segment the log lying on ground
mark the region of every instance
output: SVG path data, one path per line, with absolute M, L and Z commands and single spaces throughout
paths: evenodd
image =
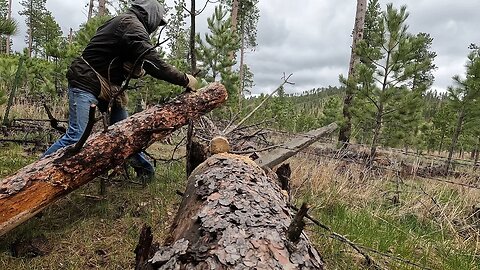
M 320 139 L 320 138 L 325 136 L 336 130 L 339 126 L 335 123 L 332 123 L 327 126 L 314 130 L 310 131 L 304 135 L 300 135 L 289 142 L 265 155 L 255 161 L 258 164 L 263 168 L 272 168 L 280 164 Z
M 208 159 L 194 170 L 188 180 L 186 191 L 165 246 L 160 248 L 146 264 L 138 265 L 136 269 L 296 269 L 323 269 L 323 263 L 317 251 L 313 248 L 305 234 L 301 234 L 295 243 L 288 240 L 287 232 L 292 220 L 292 215 L 286 202 L 287 198 L 282 193 L 276 175 L 270 171 L 268 175 L 256 163 L 245 157 L 229 154 L 217 154 Z
M 156 141 L 166 137 L 175 130 L 186 124 L 189 119 L 196 118 L 220 106 L 227 98 L 227 93 L 223 85 L 217 83 L 213 83 L 193 93 L 184 93 L 171 102 L 160 106 L 155 106 L 143 112 L 135 114 L 127 119 L 109 127 L 107 131 L 93 135 L 78 153 L 72 153 L 66 149 L 61 150 L 34 163 L 24 168 L 13 175 L 0 181 L 0 235 L 2 235 L 31 217 L 56 200 L 111 169 L 123 163 L 129 156 L 144 149 Z

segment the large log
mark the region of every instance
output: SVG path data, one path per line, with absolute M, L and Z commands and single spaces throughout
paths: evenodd
M 72 153 L 71 148 L 63 149 L 32 164 L 20 170 L 15 174 L 0 181 L 0 235 L 2 235 L 31 217 L 58 199 L 122 163 L 131 155 L 144 149 L 156 141 L 166 137 L 175 130 L 186 124 L 189 119 L 197 118 L 219 106 L 227 99 L 227 93 L 223 85 L 217 83 L 213 83 L 193 93 L 183 93 L 174 100 L 164 105 L 158 105 L 140 113 L 135 114 L 127 119 L 109 127 L 106 131 L 92 135 L 83 147 L 78 153 Z
M 189 178 L 183 200 L 174 220 L 170 234 L 165 245 L 155 252 L 151 259 L 141 266 L 137 265 L 137 269 L 215 269 L 323 269 L 324 262 L 303 232 L 295 243 L 289 240 L 287 233 L 292 220 L 292 214 L 274 173 L 270 171 L 268 174 L 250 159 L 242 156 L 229 154 L 218 154 L 209 158 L 195 169 Z
M 280 164 L 317 141 L 321 138 L 335 131 L 338 127 L 337 123 L 332 123 L 328 125 L 315 130 L 310 131 L 305 134 L 299 135 L 287 143 L 256 160 L 256 163 L 260 165 L 263 168 L 272 168 Z

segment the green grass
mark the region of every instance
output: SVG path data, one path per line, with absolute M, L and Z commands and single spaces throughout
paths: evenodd
M 0 178 L 3 178 L 13 173 L 23 167 L 29 164 L 39 158 L 39 154 L 34 154 L 28 153 L 24 150 L 24 146 L 13 144 L 8 144 L 4 145 L 0 145 Z
M 443 235 L 435 225 L 430 222 L 422 222 L 414 215 L 410 214 L 397 219 L 386 216 L 381 218 L 364 209 L 352 210 L 339 203 L 328 208 L 315 211 L 315 215 L 326 224 L 355 243 L 386 253 L 391 253 L 427 268 L 442 269 L 474 269 L 475 263 L 460 255 L 464 251 L 453 249 L 447 244 L 454 239 L 443 239 Z M 349 247 L 324 238 L 325 231 L 317 227 L 314 232 L 322 251 L 328 251 L 328 256 L 331 264 L 336 264 L 337 255 Z M 414 267 L 389 260 L 390 267 L 394 269 L 415 269 Z M 383 258 L 371 254 L 382 262 Z M 349 264 L 348 258 L 343 259 Z M 469 250 L 473 254 L 475 250 Z M 480 263 L 477 259 L 476 264 Z

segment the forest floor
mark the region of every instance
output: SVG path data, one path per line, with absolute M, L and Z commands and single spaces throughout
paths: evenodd
M 367 252 L 375 261 L 386 269 L 480 269 L 480 215 L 474 213 L 480 199 L 480 191 L 446 183 L 410 178 L 401 179 L 394 173 L 368 173 L 362 165 L 305 154 L 290 159 L 292 170 L 292 198 L 298 204 L 306 200 L 312 207 L 311 215 L 337 233 L 345 236 Z M 155 239 L 161 242 L 164 238 L 181 199 L 176 193 L 177 189 L 183 191 L 185 182 L 184 161 L 157 164 L 155 180 L 144 187 L 126 180 L 121 177 L 108 182 L 106 195 L 99 200 L 100 181 L 95 180 L 52 205 L 37 216 L 0 238 L 0 269 L 132 269 L 135 258 L 134 251 L 143 223 L 152 226 Z M 366 269 L 364 258 L 349 246 L 332 238 L 330 233 L 309 222 L 308 233 L 326 262 L 328 269 Z M 0 179 L 12 173 L 35 160 L 40 153 L 27 152 L 21 145 L 10 144 L 1 146 L 0 167 Z M 165 157 L 172 153 L 172 146 L 157 143 L 148 150 L 152 155 Z

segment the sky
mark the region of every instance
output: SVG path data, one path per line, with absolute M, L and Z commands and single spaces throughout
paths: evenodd
M 286 86 L 286 92 L 300 92 L 320 87 L 339 85 L 338 78 L 340 74 L 347 75 L 352 41 L 351 36 L 356 8 L 356 0 L 259 0 L 260 17 L 258 25 L 257 46 L 254 51 L 247 51 L 246 62 L 254 74 L 255 85 L 251 93 L 271 93 L 282 83 L 283 74 L 293 74 L 290 80 L 296 84 Z M 410 33 L 427 32 L 434 38 L 432 48 L 437 54 L 435 61 L 437 68 L 434 72 L 435 80 L 432 88 L 443 92 L 452 82 L 452 75 L 464 74 L 468 51 L 468 45 L 472 43 L 480 44 L 480 17 L 478 13 L 480 6 L 480 0 L 439 1 L 435 0 L 380 0 L 381 8 L 385 9 L 387 3 L 394 2 L 395 8 L 405 4 L 410 15 L 407 21 Z M 78 30 L 80 24 L 86 21 L 88 0 L 47 0 L 47 6 L 67 36 L 69 29 Z M 23 17 L 17 15 L 21 8 L 19 1 L 13 0 L 13 14 L 20 25 L 20 30 L 14 38 L 14 50 L 20 50 L 25 46 L 26 29 Z M 198 32 L 206 32 L 206 18 L 213 13 L 214 4 L 210 4 L 197 21 Z M 196 1 L 197 7 L 203 7 L 206 0 Z M 167 5 L 172 6 L 174 0 L 166 0 Z

